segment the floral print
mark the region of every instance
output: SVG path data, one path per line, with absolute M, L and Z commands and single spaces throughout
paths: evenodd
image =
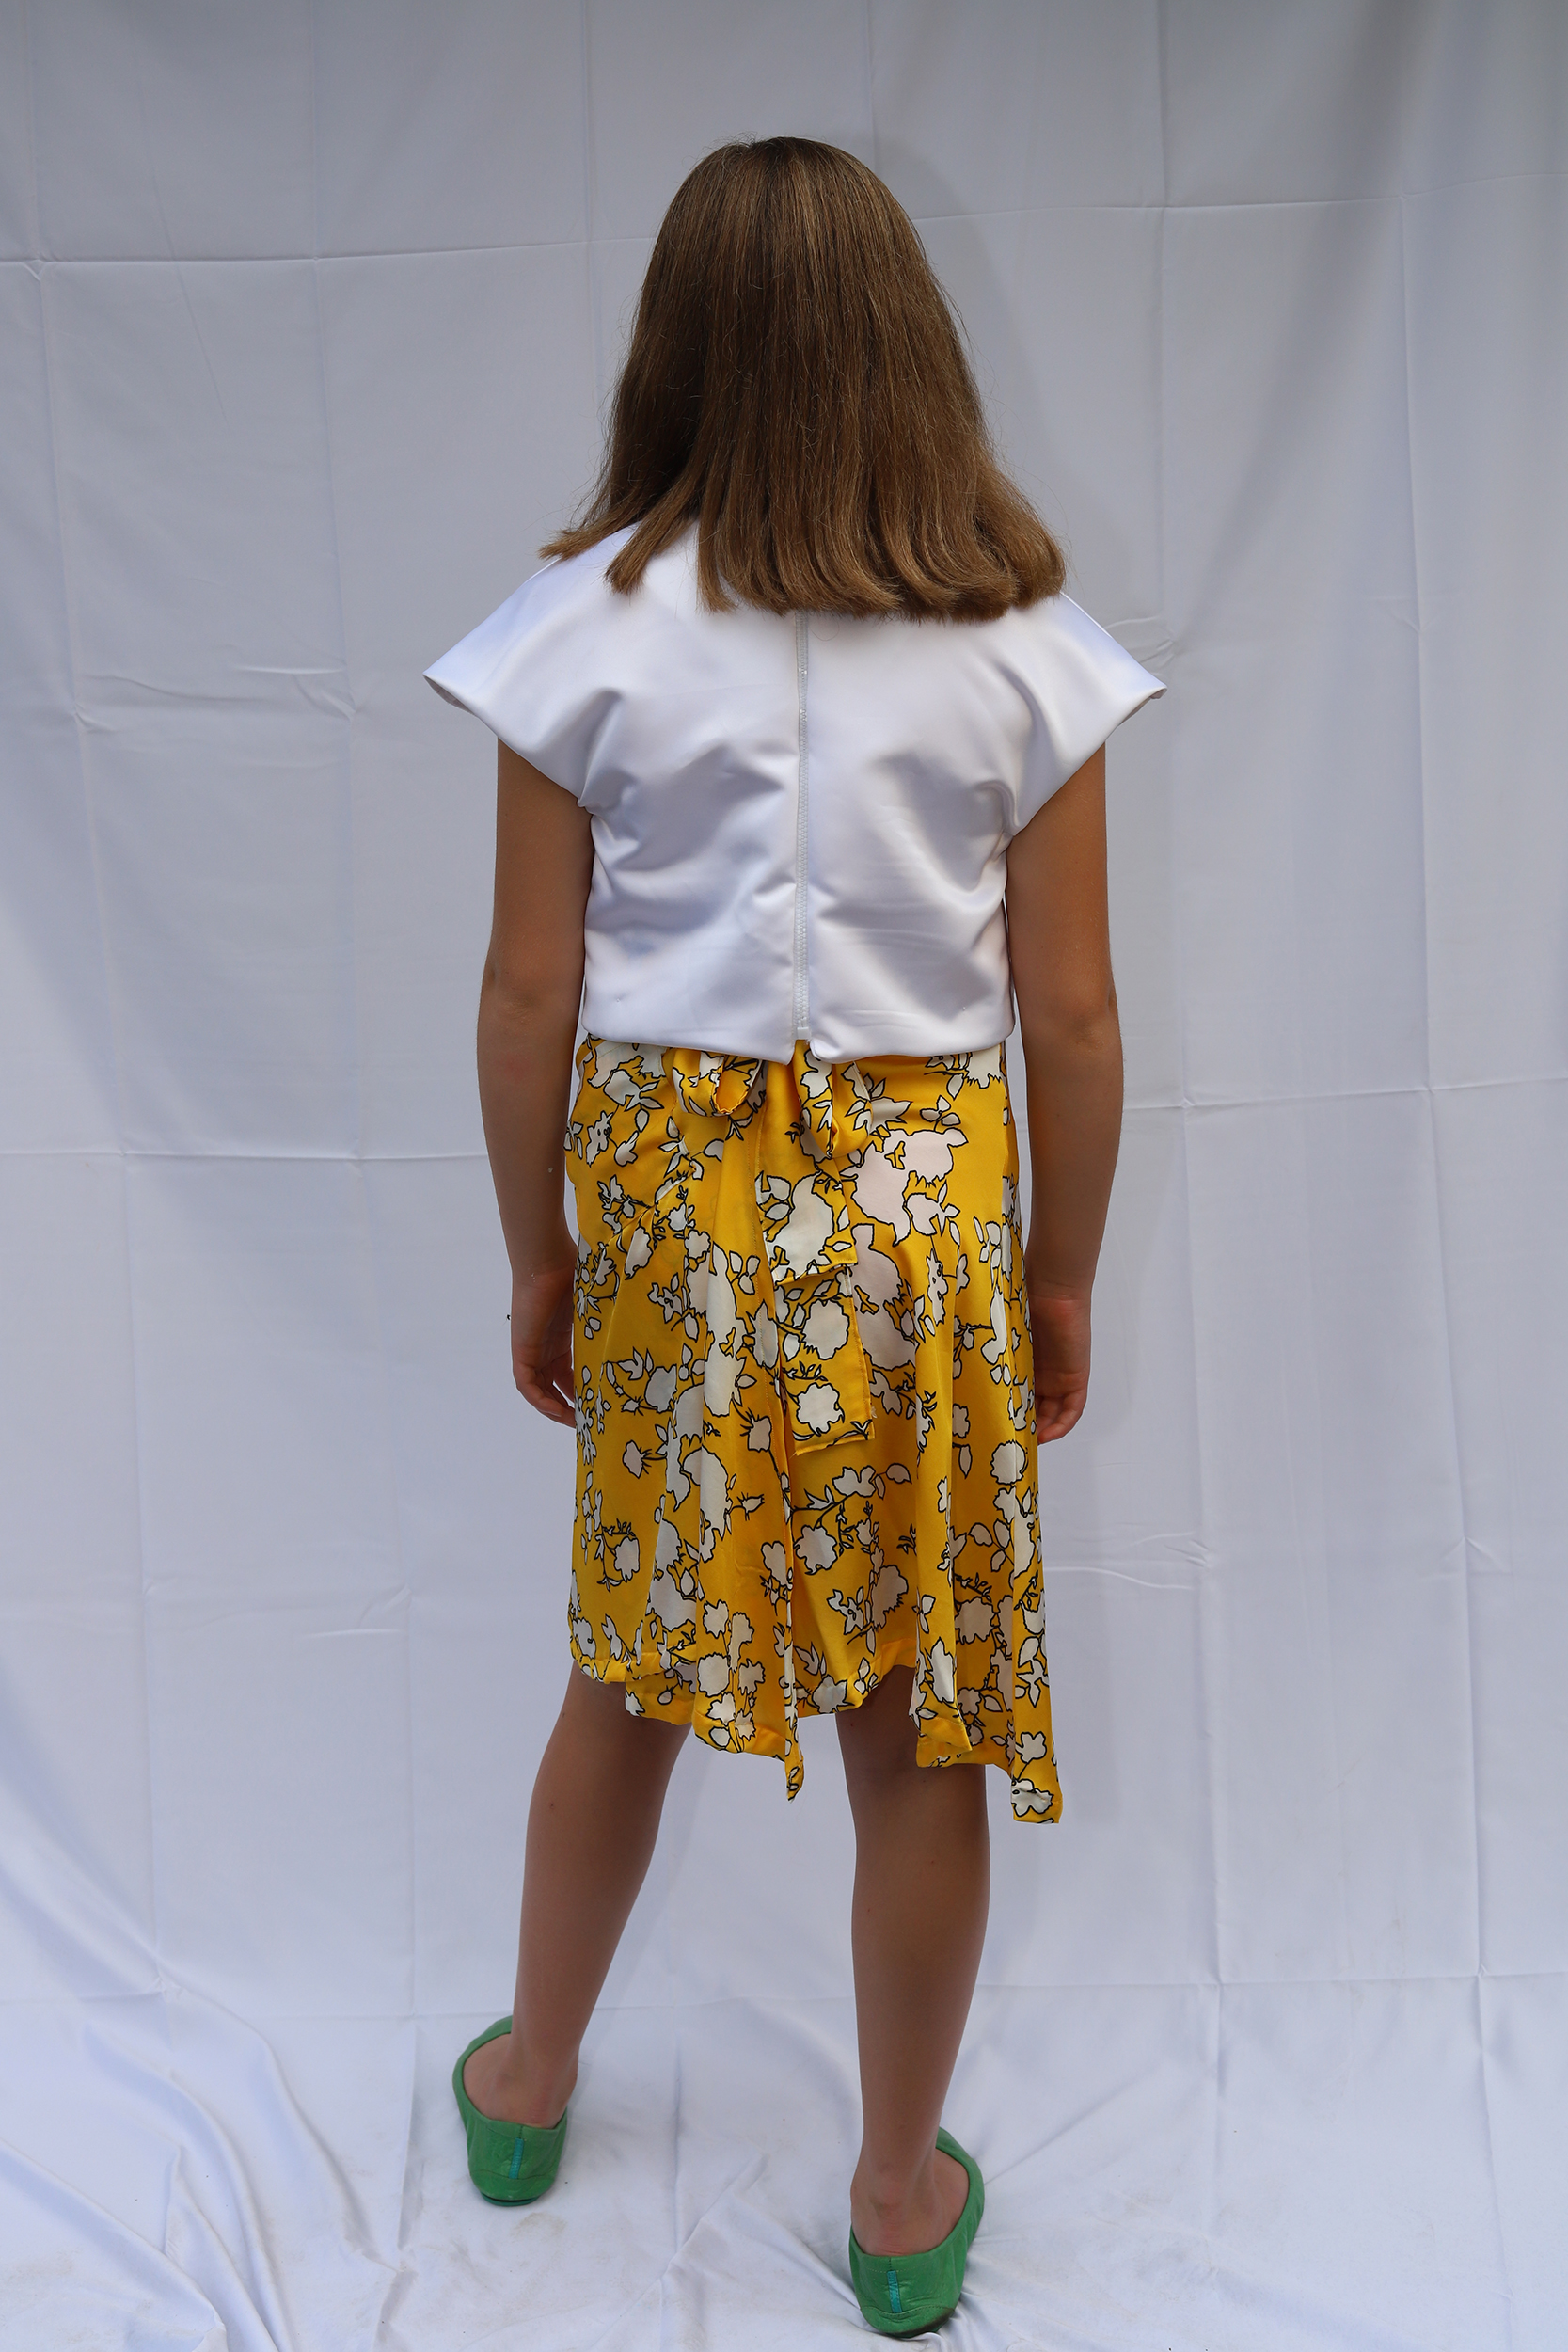
M 599 1679 L 625 1683 L 628 1708 L 689 1722 L 710 1746 L 782 1757 L 791 1798 L 802 1782 L 798 1717 L 859 1704 L 893 1665 L 911 1666 L 921 1764 L 983 1759 L 1008 1772 L 1015 1815 L 1037 1822 L 1060 1817 L 1043 1634 L 1032 1365 L 1017 1193 L 1017 1151 L 1002 1050 L 823 1064 L 801 1043 L 790 1064 L 587 1039 L 566 1138 L 579 1226 L 573 1340 L 579 1456 L 569 1633 L 577 1664 Z

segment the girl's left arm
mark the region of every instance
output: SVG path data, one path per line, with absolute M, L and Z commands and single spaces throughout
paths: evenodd
M 482 982 L 477 1038 L 480 1095 L 485 1137 L 513 1279 L 511 1331 L 514 1374 L 519 1391 L 538 1411 L 565 1426 L 574 1424 L 571 1319 L 575 1245 L 564 1215 L 565 1131 L 584 964 L 584 915 L 594 866 L 590 818 L 570 795 L 503 743 L 499 746 L 497 842 L 493 928 Z

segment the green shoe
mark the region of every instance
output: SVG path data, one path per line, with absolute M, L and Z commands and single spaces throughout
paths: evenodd
M 961 2294 L 967 2256 L 984 2210 L 984 2185 L 979 2166 L 944 2129 L 938 2129 L 937 2148 L 963 2165 L 969 2178 L 969 2193 L 958 2223 L 939 2245 L 927 2250 L 894 2256 L 871 2256 L 863 2250 L 851 2231 L 848 2247 L 851 2276 L 863 2318 L 872 2328 L 888 2336 L 911 2336 L 932 2328 L 953 2312 Z
M 486 2117 L 476 2108 L 464 2088 L 463 2074 L 467 2058 L 483 2044 L 510 2031 L 512 2019 L 506 2016 L 471 2041 L 456 2061 L 451 2081 L 466 2131 L 469 2171 L 476 2187 L 491 2201 L 527 2204 L 540 2198 L 555 2181 L 566 2133 L 566 2113 L 551 2127 L 521 2125 Z

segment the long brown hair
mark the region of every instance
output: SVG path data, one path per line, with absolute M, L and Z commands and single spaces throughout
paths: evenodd
M 631 525 L 638 526 L 607 570 L 615 590 L 633 591 L 650 561 L 696 521 L 699 595 L 710 609 L 740 602 L 771 610 L 985 619 L 1058 591 L 1066 575 L 1063 554 L 1032 508 L 997 465 L 956 323 L 910 219 L 880 180 L 848 152 L 812 140 L 780 137 L 720 147 L 685 179 L 664 216 L 646 271 L 600 478 L 582 515 L 541 551 L 568 557 Z

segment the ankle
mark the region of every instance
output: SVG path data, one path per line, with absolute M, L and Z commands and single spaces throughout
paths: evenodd
M 870 2254 L 896 2254 L 928 2249 L 947 2235 L 961 2210 L 968 2185 L 967 2174 L 952 2158 L 933 2149 L 912 2169 L 906 2166 L 869 2166 L 863 2154 L 850 2185 L 850 2224 L 863 2251 Z
M 934 2152 L 911 2169 L 908 2166 L 870 2168 L 863 2157 L 850 2182 L 851 2214 L 862 2216 L 876 2234 L 899 2233 L 933 2203 L 935 2185 Z
M 919 2198 L 922 2189 L 929 2188 L 933 2175 L 933 2154 L 927 2154 L 923 2162 L 910 2167 L 871 2169 L 863 2158 L 854 2174 L 850 2194 L 869 2210 L 879 2213 L 899 2214 Z
M 515 2032 L 483 2046 L 467 2061 L 465 2085 L 479 2110 L 496 2120 L 544 2128 L 551 2128 L 560 2119 L 577 2084 L 578 2054 L 530 2052 Z
M 523 2120 L 547 2127 L 559 2121 L 577 2085 L 578 2067 L 576 2052 L 562 2058 L 559 2054 L 519 2054 L 509 2073 L 509 2084 L 528 2112 Z

